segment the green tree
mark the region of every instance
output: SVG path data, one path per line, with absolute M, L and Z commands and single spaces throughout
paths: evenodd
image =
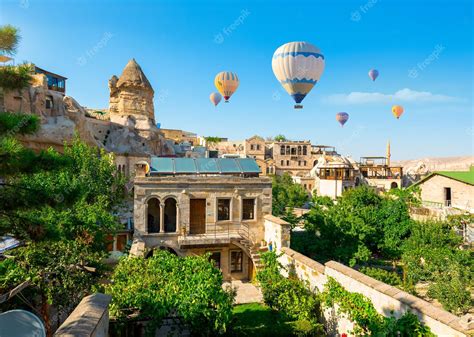
M 12 55 L 16 53 L 20 39 L 19 32 L 17 28 L 11 25 L 4 25 L 0 27 L 0 54 Z
M 105 287 L 105 292 L 113 296 L 110 308 L 111 314 L 120 321 L 126 322 L 129 315 L 134 314 L 139 318 L 143 318 L 152 320 L 148 326 L 148 333 L 154 336 L 154 330 L 161 325 L 163 318 L 174 314 L 192 331 L 193 335 L 213 335 L 225 332 L 231 319 L 232 313 L 233 293 L 222 289 L 223 275 L 209 260 L 209 255 L 180 258 L 166 251 L 158 251 L 150 258 L 123 258 L 114 271 L 111 283 Z
M 393 195 L 379 195 L 374 189 L 364 186 L 345 191 L 335 204 L 325 199 L 316 198 L 309 213 L 305 215 L 305 227 L 309 235 L 305 238 L 306 246 L 299 244 L 299 248 L 303 253 L 319 260 L 335 259 L 353 265 L 358 262 L 367 262 L 371 256 L 379 256 L 397 258 L 401 256 L 401 243 L 409 236 L 412 223 L 409 214 L 409 209 L 404 199 Z
M 287 208 L 291 209 L 295 207 L 301 207 L 306 204 L 309 200 L 309 195 L 301 185 L 295 183 L 289 174 L 285 172 L 285 174 L 281 176 L 273 175 L 272 188 L 272 212 L 274 216 L 279 216 L 287 214 Z
M 0 292 L 4 293 L 24 281 L 29 281 L 31 285 L 25 291 L 29 310 L 33 309 L 40 313 L 48 332 L 48 336 L 52 335 L 51 305 L 54 305 L 56 316 L 58 323 L 62 313 L 69 312 L 78 304 L 82 297 L 90 293 L 93 285 L 96 284 L 101 274 L 103 253 L 94 252 L 87 246 L 75 241 L 45 241 L 37 243 L 30 243 L 23 247 L 18 248 L 8 253 L 13 256 L 0 262 Z M 2 304 L 2 310 L 19 307 L 18 297 L 13 300 Z M 24 297 L 19 294 L 20 299 Z
M 287 141 L 287 139 L 284 135 L 280 134 L 276 135 L 273 139 L 274 141 L 279 142 Z
M 461 314 L 467 311 L 473 304 L 468 290 L 473 284 L 474 267 L 472 251 L 459 249 L 463 239 L 453 230 L 452 225 L 445 222 L 435 221 L 421 223 L 417 223 L 413 226 L 411 237 L 404 242 L 402 260 L 405 270 L 406 282 L 413 285 L 421 281 L 429 282 L 428 296 L 438 299 L 445 309 L 457 314 Z

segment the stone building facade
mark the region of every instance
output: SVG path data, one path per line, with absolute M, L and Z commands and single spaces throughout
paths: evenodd
M 159 158 L 158 167 L 165 167 L 165 161 L 169 160 L 175 168 L 172 172 L 155 171 L 155 162 L 152 158 L 150 173 L 146 173 L 148 163 L 139 163 L 134 182 L 134 222 L 135 226 L 134 241 L 131 252 L 135 254 L 151 254 L 154 249 L 167 249 L 181 256 L 210 252 L 212 258 L 221 269 L 225 279 L 251 279 L 258 264 L 258 249 L 264 245 L 264 218 L 271 213 L 272 196 L 270 178 L 259 177 L 257 164 L 252 159 L 242 159 L 247 164 L 253 167 L 251 174 L 244 171 L 229 173 L 215 172 L 211 174 L 199 172 L 199 168 L 206 164 L 208 168 L 218 160 L 218 165 L 228 167 L 240 159 L 221 159 Z M 198 166 L 196 171 L 179 172 L 179 168 L 190 164 Z

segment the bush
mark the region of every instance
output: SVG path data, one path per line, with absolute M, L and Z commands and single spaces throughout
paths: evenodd
M 30 65 L 26 64 L 23 64 L 18 66 L 13 66 L 9 65 L 0 67 L 0 88 L 3 88 L 5 90 L 20 90 L 28 86 L 32 78 L 32 70 Z
M 316 294 L 309 290 L 308 286 L 296 277 L 290 278 L 286 278 L 280 274 L 280 268 L 282 268 L 277 259 L 277 255 L 273 252 L 267 252 L 262 254 L 262 259 L 264 266 L 263 270 L 257 274 L 257 279 L 260 283 L 265 303 L 271 308 L 284 313 L 294 320 L 305 321 L 309 322 L 313 328 L 304 330 L 305 331 L 318 331 L 322 329 L 322 325 L 318 323 L 320 316 L 320 311 L 319 300 Z
M 402 281 L 399 275 L 395 272 L 391 272 L 383 269 L 371 267 L 362 267 L 359 271 L 364 274 L 387 284 L 394 286 L 398 286 L 402 285 Z
M 149 334 L 154 336 L 154 330 L 161 325 L 163 318 L 175 315 L 192 331 L 193 336 L 214 335 L 225 332 L 232 318 L 233 293 L 222 289 L 222 273 L 208 260 L 208 256 L 193 256 L 181 258 L 165 251 L 159 251 L 149 258 L 125 258 L 120 261 L 112 276 L 112 283 L 104 288 L 106 292 L 112 296 L 110 312 L 119 322 L 126 322 L 131 315 L 138 315 L 136 319 L 150 319 L 151 321 L 147 328 Z
M 457 315 L 461 315 L 469 310 L 473 305 L 470 292 L 466 288 L 466 284 L 462 283 L 459 277 L 452 278 L 448 276 L 442 276 L 437 279 L 435 283 L 431 284 L 428 289 L 428 296 L 432 298 L 436 298 L 443 306 L 447 310 Z

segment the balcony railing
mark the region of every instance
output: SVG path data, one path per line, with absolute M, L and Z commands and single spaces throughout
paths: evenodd
M 178 242 L 180 246 L 193 246 L 219 244 L 227 244 L 234 240 L 249 239 L 249 227 L 247 224 L 231 222 L 219 222 L 215 224 L 207 224 L 204 233 L 194 234 L 190 234 L 189 226 L 186 226 L 186 230 L 181 232 L 178 238 Z

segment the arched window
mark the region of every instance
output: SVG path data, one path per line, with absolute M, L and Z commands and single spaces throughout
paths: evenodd
M 290 155 L 290 150 L 291 152 L 290 147 L 290 146 L 286 146 L 286 155 Z
M 305 144 L 303 147 L 303 155 L 307 155 L 307 147 Z
M 302 153 L 302 147 L 300 146 L 298 146 L 298 155 L 301 155 Z
M 396 182 L 392 182 L 390 186 L 391 190 L 392 189 L 398 188 L 398 184 Z
M 285 146 L 283 145 L 281 146 L 280 147 L 280 155 L 285 155 Z
M 176 208 L 177 203 L 175 199 L 171 198 L 167 198 L 165 202 L 164 211 L 164 228 L 165 232 L 176 232 L 177 214 L 177 206 Z
M 291 155 L 296 155 L 296 149 L 297 148 L 293 147 L 291 149 Z
M 147 232 L 150 233 L 159 233 L 160 231 L 160 203 L 158 199 L 156 198 L 150 198 L 152 199 L 148 200 L 147 206 L 148 210 L 147 219 Z

